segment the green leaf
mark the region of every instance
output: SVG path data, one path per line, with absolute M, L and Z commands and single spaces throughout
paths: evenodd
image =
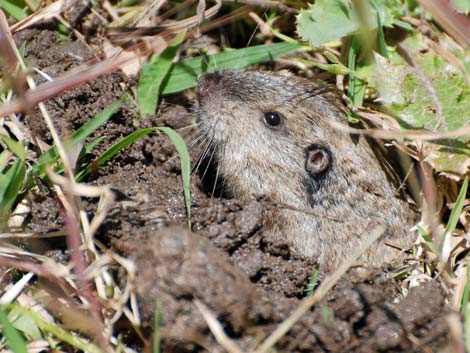
M 459 220 L 459 218 L 463 208 L 467 193 L 468 183 L 468 177 L 466 177 L 463 183 L 453 209 L 452 210 L 448 221 L 443 234 L 440 245 L 440 261 L 441 263 L 448 260 L 448 258 L 451 252 L 450 241 L 449 243 L 448 238 L 455 229 Z
M 417 68 L 411 67 L 393 48 L 389 48 L 389 61 L 376 56 L 377 67 L 375 76 L 370 78 L 371 85 L 377 88 L 388 111 L 399 118 L 403 126 L 433 130 L 437 127 L 437 131 L 451 131 L 470 124 L 470 88 L 467 83 L 464 74 L 457 69 L 443 57 L 432 50 L 433 43 L 429 43 L 429 39 L 417 33 L 407 38 L 402 44 L 417 66 Z M 435 100 L 434 101 L 429 89 L 433 90 L 441 108 L 444 121 L 440 120 Z
M 307 287 L 307 291 L 306 295 L 307 297 L 311 297 L 314 293 L 314 291 L 318 283 L 319 273 L 319 267 L 317 266 L 315 266 L 312 276 L 311 276 Z
M 24 161 L 26 157 L 26 152 L 24 146 L 20 143 L 14 140 L 9 137 L 4 135 L 0 135 L 0 140 L 1 140 L 7 145 L 8 149 L 12 152 L 22 161 Z
M 357 10 L 350 5 L 352 1 L 344 0 L 318 0 L 306 10 L 302 10 L 297 18 L 297 29 L 301 37 L 315 47 L 323 45 L 329 42 L 336 42 L 346 36 L 357 34 L 363 24 L 367 30 L 374 30 L 381 26 L 390 27 L 394 24 L 396 20 L 402 17 L 404 12 L 404 5 L 402 1 L 398 0 L 364 0 L 362 4 L 366 13 L 362 16 L 367 23 L 361 23 L 358 14 L 362 12 Z
M 81 351 L 92 353 L 103 353 L 102 349 L 87 340 L 80 337 L 76 334 L 65 330 L 53 323 L 49 323 L 44 320 L 36 313 L 30 310 L 24 308 L 18 305 L 13 305 L 14 308 L 23 315 L 27 316 L 34 321 L 37 326 L 46 334 L 52 335 L 58 339 L 76 348 Z M 26 352 L 21 350 L 19 353 Z
M 377 14 L 377 18 L 378 38 L 378 52 L 383 56 L 388 59 L 388 54 L 387 47 L 385 41 L 384 29 L 383 28 L 379 14 Z
M 294 43 L 274 43 L 276 44 L 254 46 L 241 49 L 227 51 L 217 54 L 199 57 L 182 61 L 173 65 L 168 74 L 168 80 L 164 85 L 161 94 L 170 94 L 180 92 L 186 89 L 196 86 L 198 75 L 205 72 L 210 72 L 219 69 L 240 69 L 255 64 L 271 61 L 279 57 L 301 50 L 304 46 Z
M 136 131 L 132 133 L 120 140 L 105 151 L 96 161 L 96 165 L 101 166 L 125 148 L 134 142 L 145 136 L 150 134 L 156 131 L 156 128 L 147 128 Z M 92 165 L 88 164 L 85 169 L 81 170 L 76 176 L 76 180 L 80 181 L 91 172 L 95 164 Z
M 191 170 L 190 163 L 190 158 L 188 150 L 186 145 L 182 137 L 176 132 L 172 129 L 168 127 L 158 127 L 157 129 L 165 133 L 172 141 L 180 157 L 181 164 L 182 176 L 187 215 L 188 223 L 189 228 L 191 228 L 191 204 L 190 181 L 190 174 Z
M 362 80 L 353 75 L 349 75 L 349 80 L 348 95 L 352 102 L 354 106 L 362 106 L 366 88 L 367 84 Z M 359 37 L 355 36 L 352 41 L 348 56 L 348 67 L 352 72 L 356 71 L 357 65 L 357 59 L 361 49 L 360 44 Z
M 17 19 L 17 20 L 21 20 L 25 18 L 27 16 L 25 6 L 26 6 L 24 1 L 18 0 L 0 0 L 0 8 L 1 8 L 10 15 Z
M 417 228 L 419 233 L 425 241 L 426 244 L 431 251 L 438 257 L 439 257 L 439 250 L 437 246 L 428 233 L 419 225 L 417 225 Z
M 357 31 L 359 27 L 358 21 L 354 17 L 352 9 L 346 0 L 317 0 L 314 5 L 310 5 L 309 9 L 301 11 L 297 19 L 297 26 L 299 34 L 304 40 L 309 41 L 312 46 L 317 47 L 329 42 L 338 40 Z
M 142 67 L 140 79 L 138 85 L 138 91 L 137 95 L 138 99 L 138 103 L 142 113 L 146 115 L 154 114 L 157 108 L 158 99 L 160 94 L 162 84 L 168 74 L 173 62 L 174 58 L 178 51 L 181 44 L 185 37 L 185 32 L 181 32 L 176 37 L 174 41 L 158 56 L 152 56 L 148 64 L 146 64 Z
M 8 346 L 12 352 L 17 353 L 28 353 L 28 350 L 25 341 L 21 335 L 13 326 L 9 321 L 5 312 L 3 306 L 0 306 L 0 322 L 2 326 L 2 330 L 0 331 L 2 334 L 1 336 L 5 337 Z
M 459 218 L 463 208 L 467 193 L 468 183 L 468 177 L 466 177 L 463 183 L 456 201 L 454 207 L 451 212 L 448 222 L 445 229 L 443 238 L 442 243 L 444 243 L 445 237 L 454 231 L 459 221 Z
M 18 160 L 15 164 L 10 167 L 5 173 L 0 174 L 0 231 L 2 231 L 7 221 L 12 208 L 16 201 L 23 187 L 26 171 L 24 162 Z
M 451 0 L 450 2 L 456 11 L 461 12 L 467 14 L 470 12 L 470 0 Z
M 296 60 L 298 61 L 305 64 L 314 66 L 326 71 L 327 71 L 336 75 L 342 75 L 353 74 L 353 72 L 348 68 L 342 64 L 341 63 L 327 64 L 299 58 L 299 59 Z
M 469 304 L 470 294 L 470 269 L 468 256 L 467 254 L 466 263 L 466 279 L 465 284 L 464 291 L 462 295 L 461 306 L 460 311 L 462 315 L 466 315 L 466 309 Z M 466 320 L 470 318 L 466 317 L 465 317 Z
M 40 331 L 38 327 L 32 319 L 26 315 L 22 314 L 18 312 L 14 308 L 10 311 L 9 318 L 14 317 L 16 318 L 13 323 L 13 325 L 16 329 L 24 334 L 28 339 L 38 340 L 43 338 Z
M 187 212 L 188 224 L 190 228 L 191 224 L 191 213 L 190 174 L 191 170 L 190 163 L 190 156 L 183 138 L 176 132 L 172 129 L 168 127 L 155 127 L 153 128 L 148 128 L 139 130 L 132 133 L 119 141 L 104 152 L 93 165 L 87 165 L 87 167 L 79 172 L 76 176 L 77 181 L 80 181 L 91 172 L 94 165 L 102 165 L 116 155 L 125 148 L 134 142 L 143 137 L 157 131 L 160 131 L 166 134 L 171 140 L 180 156 L 185 204 Z

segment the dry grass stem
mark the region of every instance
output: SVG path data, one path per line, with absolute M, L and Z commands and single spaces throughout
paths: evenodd
M 235 342 L 228 337 L 225 333 L 223 327 L 214 315 L 203 303 L 196 299 L 195 298 L 194 302 L 200 311 L 209 327 L 211 331 L 215 337 L 217 341 L 227 352 L 232 353 L 243 353 L 243 351 L 237 346 Z

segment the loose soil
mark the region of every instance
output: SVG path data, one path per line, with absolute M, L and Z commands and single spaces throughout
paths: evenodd
M 156 302 L 160 303 L 163 352 L 224 352 L 215 340 L 195 302 L 203 303 L 222 324 L 226 332 L 245 351 L 250 350 L 295 309 L 306 295 L 307 287 L 316 262 L 297 257 L 289 251 L 287 244 L 269 242 L 263 234 L 265 215 L 270 212 L 270 204 L 264 200 L 242 200 L 211 196 L 203 192 L 199 175 L 192 176 L 192 233 L 187 229 L 179 161 L 171 141 L 164 134 L 154 134 L 138 141 L 104 166 L 96 170 L 87 182 L 96 185 L 111 184 L 117 198 L 113 208 L 99 231 L 98 239 L 114 251 L 134 261 L 137 267 L 137 290 L 145 336 L 151 339 Z M 438 283 L 430 281 L 423 287 L 413 287 L 405 298 L 401 295 L 399 286 L 387 271 L 356 266 L 329 292 L 326 298 L 301 319 L 276 345 L 279 352 L 441 352 L 448 343 L 448 316 L 450 312 L 444 305 L 444 296 Z M 118 71 L 45 102 L 49 111 L 62 136 L 67 136 L 124 94 L 132 82 Z M 25 57 L 28 64 L 52 76 L 56 76 L 92 58 L 92 52 L 80 41 L 59 41 L 57 32 L 49 27 L 24 30 L 14 36 L 18 45 L 26 43 Z M 193 91 L 182 95 L 165 97 L 158 115 L 139 119 L 131 105 L 124 105 L 90 140 L 99 136 L 106 137 L 94 153 L 98 154 L 121 138 L 140 128 L 166 125 L 178 130 L 192 123 L 191 102 Z M 40 233 L 59 230 L 63 225 L 58 204 L 46 188 L 32 194 L 32 212 L 26 230 Z M 40 114 L 36 112 L 24 117 L 24 122 L 35 134 L 48 143 L 52 141 Z M 118 329 L 128 333 L 129 343 L 139 350 L 143 349 L 142 342 L 122 322 Z M 66 255 L 65 245 L 59 241 L 47 243 L 48 251 L 61 249 Z M 96 200 L 83 200 L 87 211 L 92 215 L 96 208 Z M 126 278 L 119 270 L 117 275 L 124 285 Z M 32 243 L 24 241 L 23 246 L 32 247 Z M 197 151 L 192 151 L 195 164 Z M 45 80 L 38 75 L 38 82 Z

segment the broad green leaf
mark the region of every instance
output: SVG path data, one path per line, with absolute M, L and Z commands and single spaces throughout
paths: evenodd
M 219 69 L 240 69 L 255 64 L 271 61 L 279 57 L 301 50 L 304 46 L 293 43 L 275 43 L 275 44 L 255 46 L 242 49 L 226 51 L 221 53 L 199 57 L 182 61 L 173 65 L 168 74 L 168 81 L 163 85 L 162 94 L 169 94 L 176 93 L 195 86 L 197 82 L 197 76 L 202 73 L 209 72 Z
M 461 12 L 467 14 L 470 12 L 470 0 L 452 0 L 450 1 L 453 7 L 459 12 Z
M 311 4 L 307 10 L 302 10 L 297 18 L 297 29 L 302 38 L 315 47 L 323 45 L 329 42 L 336 42 L 343 37 L 357 33 L 361 26 L 357 13 L 362 13 L 354 8 L 349 0 L 317 0 L 312 6 Z M 366 12 L 364 18 L 367 23 L 363 24 L 370 30 L 377 29 L 377 25 L 381 26 L 390 27 L 394 24 L 395 20 L 402 16 L 404 9 L 404 4 L 399 0 L 365 0 L 361 2 Z
M 180 32 L 173 42 L 159 55 L 152 56 L 148 64 L 145 64 L 142 68 L 140 78 L 138 85 L 138 103 L 142 113 L 145 115 L 155 114 L 162 84 L 168 74 L 173 62 L 174 58 L 178 51 L 181 44 L 184 39 L 186 32 Z
M 359 26 L 351 7 L 346 0 L 318 0 L 306 10 L 302 10 L 297 18 L 297 25 L 298 31 L 301 37 L 315 47 L 320 46 L 328 42 L 336 41 L 347 35 L 351 34 L 358 30 Z
M 72 332 L 65 330 L 56 324 L 47 322 L 41 318 L 38 314 L 28 309 L 26 309 L 18 305 L 13 305 L 14 308 L 23 315 L 27 316 L 34 321 L 36 325 L 40 328 L 45 335 L 47 334 L 51 335 L 60 340 L 72 346 L 81 351 L 92 353 L 103 353 L 102 349 L 97 346 L 89 341 L 82 338 L 76 334 Z M 23 351 L 19 351 L 17 352 L 23 353 Z
M 389 48 L 390 62 L 376 55 L 377 68 L 375 77 L 371 77 L 369 82 L 378 89 L 388 111 L 398 117 L 404 126 L 416 128 L 425 128 L 430 130 L 451 131 L 466 125 L 470 124 L 470 88 L 466 82 L 463 74 L 441 56 L 434 52 L 426 37 L 416 34 L 406 39 L 402 44 L 418 67 L 412 68 L 393 48 Z M 430 89 L 434 91 L 442 111 L 443 121 L 441 121 L 435 101 L 430 93 Z M 424 83 L 421 74 L 425 79 Z
M 1 336 L 5 337 L 8 346 L 12 352 L 17 353 L 28 353 L 28 350 L 25 341 L 21 335 L 13 326 L 9 321 L 5 312 L 3 306 L 0 306 L 0 321 L 2 328 L 0 331 Z
M 453 141 L 445 141 L 449 145 L 445 145 L 433 143 L 428 143 L 428 154 L 425 159 L 435 170 L 446 172 L 446 174 L 466 175 L 470 167 L 470 148 L 457 148 L 456 145 L 463 144 L 456 140 L 455 140 Z

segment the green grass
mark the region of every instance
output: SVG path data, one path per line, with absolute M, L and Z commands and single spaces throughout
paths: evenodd
M 142 114 L 145 115 L 155 114 L 162 86 L 165 80 L 168 76 L 168 73 L 173 64 L 173 61 L 184 39 L 186 32 L 184 31 L 180 33 L 160 55 L 153 55 L 150 59 L 148 64 L 143 65 L 140 75 L 140 79 L 138 83 L 138 94 L 137 92 L 138 103 Z
M 24 339 L 18 330 L 15 329 L 8 319 L 6 310 L 6 306 L 0 305 L 0 323 L 1 325 L 0 332 L 5 338 L 8 346 L 12 352 L 17 353 L 29 353 Z

